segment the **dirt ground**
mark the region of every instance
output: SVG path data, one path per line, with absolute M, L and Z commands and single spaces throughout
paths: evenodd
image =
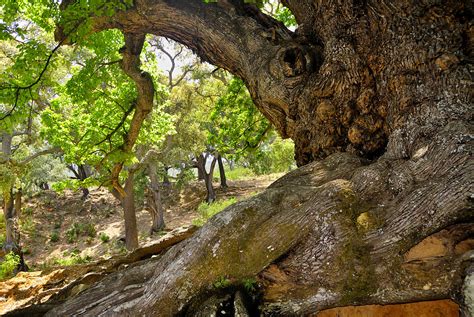
M 68 259 L 74 254 L 88 261 L 107 258 L 115 254 L 126 252 L 123 244 L 124 234 L 123 212 L 117 200 L 105 189 L 92 189 L 89 196 L 86 200 L 81 200 L 81 192 L 66 191 L 60 194 L 52 191 L 43 191 L 30 198 L 26 198 L 23 204 L 23 211 L 20 217 L 21 241 L 25 254 L 25 259 L 31 270 L 40 270 L 46 267 L 59 266 L 58 259 Z M 174 188 L 163 188 L 163 201 L 165 209 L 164 217 L 167 231 L 190 224 L 199 216 L 197 208 L 206 196 L 204 182 L 193 182 L 181 190 Z M 240 200 L 261 191 L 281 175 L 275 174 L 246 180 L 234 181 L 227 181 L 229 186 L 225 191 L 219 188 L 219 183 L 215 184 L 218 199 L 225 199 L 234 197 Z M 139 243 L 143 244 L 158 239 L 159 235 L 150 236 L 149 232 L 152 218 L 139 202 L 137 208 L 137 223 L 139 234 Z M 74 225 L 77 227 L 88 228 L 88 232 L 83 232 L 72 238 L 69 232 Z M 105 235 L 110 238 L 108 242 L 102 242 L 101 235 Z M 52 239 L 53 234 L 57 240 Z

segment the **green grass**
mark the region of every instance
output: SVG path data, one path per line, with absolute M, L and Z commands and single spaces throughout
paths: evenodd
M 7 254 L 6 253 L 4 260 L 0 265 L 0 280 L 1 280 L 12 277 L 14 272 L 20 261 L 20 257 L 12 252 L 11 252 Z
M 48 261 L 47 265 L 48 267 L 53 266 L 68 266 L 80 264 L 85 264 L 91 262 L 92 258 L 88 255 L 84 256 L 80 256 L 80 250 L 76 249 L 71 250 L 73 251 L 65 251 L 62 258 L 52 258 L 52 259 Z
M 205 222 L 206 224 L 207 220 L 227 207 L 237 202 L 236 198 L 235 197 L 231 197 L 230 199 L 224 200 L 216 201 L 211 204 L 208 204 L 204 202 L 200 204 L 197 210 L 200 215 L 199 218 L 194 220 L 193 224 L 197 226 L 202 226 Z
M 102 243 L 106 243 L 109 242 L 110 238 L 108 235 L 102 232 L 99 235 L 99 237 L 102 242 Z
M 78 255 L 71 255 L 73 256 L 62 258 L 57 258 L 53 259 L 53 265 L 66 266 L 89 263 L 92 260 L 90 256 L 88 256 L 82 257 Z
M 252 178 L 256 176 L 254 172 L 251 169 L 243 167 L 238 166 L 231 170 L 226 166 L 225 168 L 226 178 L 229 180 L 239 180 Z M 218 172 L 216 176 L 219 176 Z

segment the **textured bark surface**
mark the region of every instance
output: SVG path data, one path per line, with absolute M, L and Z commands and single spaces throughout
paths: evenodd
M 125 232 L 125 242 L 127 250 L 135 250 L 138 246 L 138 234 L 136 216 L 135 202 L 134 187 L 134 173 L 129 173 L 125 183 L 124 190 L 125 196 L 121 198 L 121 202 L 124 214 Z
M 178 314 L 196 314 L 203 299 L 215 292 L 215 282 L 226 278 L 237 287 L 248 277 L 259 276 L 264 296 L 260 307 L 263 315 L 300 316 L 343 305 L 384 304 L 450 298 L 462 303 L 461 288 L 466 270 L 472 263 L 473 197 L 472 55 L 473 49 L 472 1 L 370 1 L 285 0 L 300 24 L 296 32 L 289 31 L 280 23 L 262 14 L 254 7 L 238 1 L 222 1 L 207 5 L 199 0 L 149 1 L 136 1 L 134 8 L 110 18 L 96 18 L 95 30 L 117 27 L 128 32 L 149 33 L 170 37 L 195 50 L 202 58 L 243 77 L 257 106 L 275 125 L 281 134 L 295 140 L 297 163 L 301 165 L 311 162 L 277 181 L 264 193 L 228 208 L 213 218 L 189 240 L 172 248 L 158 260 L 140 276 L 136 272 L 95 286 L 50 312 L 49 316 L 83 315 L 92 316 L 170 316 Z M 429 256 L 419 254 L 413 247 L 427 238 L 436 242 L 442 236 L 450 242 Z
M 2 246 L 2 253 L 6 253 L 13 252 L 19 256 L 19 263 L 15 270 L 18 271 L 27 271 L 28 267 L 24 260 L 23 253 L 20 241 L 20 233 L 18 221 L 20 212 L 21 212 L 22 192 L 21 188 L 17 190 L 15 194 L 13 192 L 13 184 L 11 184 L 9 189 L 3 191 L 3 206 L 2 206 L 5 224 L 5 240 Z M 7 161 L 11 158 L 12 152 L 12 145 L 13 135 L 5 132 L 3 132 L 1 136 L 2 144 L 1 151 L 2 159 Z
M 152 225 L 150 230 L 150 234 L 159 232 L 165 228 L 165 224 L 163 214 L 164 213 L 163 206 L 161 198 L 161 191 L 159 183 L 157 177 L 157 172 L 155 163 L 149 163 L 147 169 L 150 180 L 150 184 L 148 190 L 148 195 L 147 200 L 148 208 L 152 218 Z
M 109 18 L 97 18 L 95 26 L 96 30 L 116 27 L 131 32 L 156 34 L 171 38 L 188 46 L 204 59 L 236 74 L 244 79 L 258 108 L 266 115 L 284 137 L 290 137 L 295 141 L 297 161 L 301 165 L 337 151 L 347 151 L 369 157 L 380 155 L 389 141 L 397 143 L 400 148 L 388 148 L 395 157 L 408 157 L 411 146 L 450 121 L 467 119 L 472 96 L 470 71 L 473 48 L 472 5 L 470 1 L 361 1 L 343 0 L 338 2 L 313 0 L 285 1 L 295 15 L 299 25 L 297 32 L 291 32 L 280 23 L 260 13 L 255 7 L 235 1 L 222 1 L 206 5 L 201 0 L 155 1 L 141 0 L 132 9 Z
M 207 192 L 206 197 L 206 202 L 211 203 L 216 200 L 216 196 L 215 191 L 213 185 L 213 176 L 215 165 L 217 160 L 216 157 L 212 156 L 209 171 L 206 168 L 209 156 L 212 155 L 208 152 L 204 153 L 201 153 L 197 160 L 197 164 L 196 165 L 198 170 L 198 174 L 200 174 L 204 180 Z
M 168 233 L 155 242 L 147 244 L 126 255 L 115 256 L 110 259 L 97 262 L 86 265 L 72 266 L 41 271 L 20 273 L 14 278 L 0 283 L 0 296 L 5 299 L 0 302 L 0 315 L 5 316 L 42 316 L 49 310 L 81 292 L 109 275 L 113 275 L 125 268 L 137 265 L 137 261 L 156 261 L 149 258 L 159 254 L 173 245 L 190 237 L 196 231 L 196 227 L 190 226 L 176 229 Z M 140 262 L 141 266 L 147 262 Z
M 227 181 L 225 173 L 225 170 L 222 157 L 219 153 L 217 156 L 217 161 L 219 169 L 220 181 L 220 187 L 224 189 L 228 188 Z

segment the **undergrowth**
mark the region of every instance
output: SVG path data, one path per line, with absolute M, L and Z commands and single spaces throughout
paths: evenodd
M 210 204 L 209 204 L 205 202 L 201 203 L 198 207 L 199 218 L 195 219 L 192 223 L 197 226 L 202 226 L 205 222 L 206 224 L 207 220 L 227 207 L 237 202 L 237 200 L 234 196 L 226 200 L 224 200 L 216 201 Z
M 16 269 L 20 262 L 20 257 L 12 252 L 6 254 L 4 259 L 2 263 L 0 263 L 0 280 L 6 279 L 12 277 L 14 274 L 15 269 Z

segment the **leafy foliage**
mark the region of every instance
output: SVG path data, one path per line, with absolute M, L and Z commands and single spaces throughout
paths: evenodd
M 213 123 L 209 128 L 210 132 L 208 140 L 210 144 L 214 145 L 220 153 L 236 157 L 237 159 L 245 150 L 258 147 L 265 135 L 271 128 L 269 121 L 257 110 L 242 80 L 235 77 L 228 84 L 226 93 L 218 100 L 211 114 L 210 119 Z
M 20 262 L 20 257 L 14 253 L 13 252 L 9 252 L 9 253 L 5 255 L 5 257 L 3 261 L 0 265 L 0 280 L 2 280 L 11 277 L 16 269 Z
M 102 243 L 106 243 L 109 242 L 110 238 L 106 233 L 102 232 L 99 235 L 99 237 L 102 242 Z

